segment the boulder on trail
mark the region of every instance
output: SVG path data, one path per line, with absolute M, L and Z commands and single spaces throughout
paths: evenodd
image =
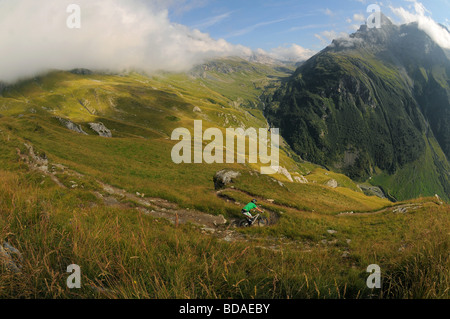
M 233 182 L 233 180 L 242 175 L 241 174 L 241 173 L 236 171 L 228 170 L 224 169 L 216 173 L 213 179 L 216 191 L 217 190 L 222 189 L 226 187 L 229 184 Z

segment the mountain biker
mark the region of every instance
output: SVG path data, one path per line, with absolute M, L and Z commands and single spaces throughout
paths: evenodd
M 251 213 L 252 210 L 255 209 L 262 213 L 263 213 L 263 211 L 257 207 L 256 203 L 257 201 L 258 200 L 254 199 L 249 203 L 242 209 L 241 213 L 245 215 L 249 223 L 252 224 L 253 222 L 254 217 L 253 216 Z

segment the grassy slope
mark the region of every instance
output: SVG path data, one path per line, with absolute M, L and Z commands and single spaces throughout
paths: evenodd
M 212 213 L 226 213 L 227 208 L 211 194 L 214 186 L 211 182 L 215 172 L 223 168 L 249 169 L 239 165 L 174 165 L 170 159 L 170 152 L 175 142 L 168 140 L 174 127 L 186 127 L 193 131 L 193 119 L 202 119 L 205 129 L 212 126 L 227 127 L 263 127 L 267 126 L 261 111 L 257 108 L 249 110 L 234 105 L 238 95 L 230 96 L 228 92 L 243 93 L 246 100 L 255 101 L 261 93 L 270 70 L 264 66 L 251 73 L 224 75 L 216 72 L 212 72 L 218 80 L 199 78 L 195 79 L 185 74 L 163 74 L 151 77 L 134 74 L 126 77 L 93 75 L 82 76 L 61 72 L 57 72 L 45 77 L 23 83 L 5 93 L 2 100 L 3 108 L 8 108 L 1 113 L 14 117 L 2 119 L 14 130 L 20 132 L 20 136 L 29 141 L 39 150 L 45 152 L 51 161 L 69 166 L 83 174 L 95 177 L 113 185 L 122 187 L 132 192 L 138 191 L 149 195 L 162 197 L 179 203 L 184 206 L 201 208 Z M 114 139 L 107 140 L 94 136 L 86 136 L 66 130 L 53 116 L 66 117 L 81 125 L 85 131 L 94 134 L 85 123 L 91 121 L 100 121 L 113 131 Z M 298 163 L 294 162 L 285 151 L 281 151 L 281 164 L 291 171 L 303 174 L 311 170 Z M 320 171 L 321 184 L 329 180 L 324 171 Z M 217 85 L 216 80 L 220 83 L 224 93 L 210 89 Z M 350 180 L 342 183 L 357 190 Z M 193 112 L 194 105 L 200 107 L 201 113 Z M 287 181 L 283 175 L 276 175 L 280 180 Z M 275 70 L 271 72 L 278 76 L 283 75 Z M 199 203 L 205 203 L 202 208 Z
M 1 270 L 0 297 L 42 297 L 209 298 L 246 297 L 269 298 L 362 297 L 371 293 L 365 286 L 365 269 L 369 264 L 378 263 L 387 269 L 389 282 L 412 277 L 409 272 L 391 279 L 389 274 L 397 274 L 403 263 L 416 263 L 415 255 L 433 251 L 431 271 L 448 266 L 448 259 L 439 259 L 449 242 L 442 229 L 448 229 L 448 207 L 430 203 L 415 213 L 370 215 L 352 218 L 336 216 L 341 211 L 372 211 L 391 205 L 388 201 L 364 196 L 349 179 L 317 168 L 310 164 L 296 163 L 283 152 L 282 164 L 292 172 L 311 173 L 308 178 L 315 183 L 305 185 L 288 182 L 278 175 L 286 187 L 281 187 L 268 176 L 250 175 L 245 165 L 176 165 L 168 160 L 173 143 L 168 137 L 174 128 L 179 126 L 192 127 L 192 119 L 202 119 L 209 125 L 236 125 L 243 122 L 249 126 L 264 127 L 265 122 L 259 109 L 252 109 L 253 117 L 234 103 L 236 96 L 229 95 L 240 87 L 244 78 L 248 86 L 241 89 L 253 100 L 261 93 L 256 85 L 252 91 L 248 80 L 262 75 L 266 70 L 235 78 L 233 82 L 213 88 L 212 79 L 193 79 L 186 75 L 161 75 L 150 78 L 135 74 L 123 77 L 100 75 L 82 76 L 61 72 L 23 83 L 0 97 L 0 241 L 7 239 L 23 253 L 25 258 L 23 273 L 20 277 Z M 105 207 L 90 191 L 98 188 L 97 179 L 125 189 L 163 198 L 210 213 L 239 217 L 239 207 L 216 196 L 211 177 L 222 168 L 232 168 L 244 172 L 228 196 L 243 203 L 253 196 L 275 199 L 274 204 L 264 203 L 265 207 L 281 213 L 278 225 L 265 229 L 251 229 L 243 232 L 253 241 L 227 243 L 200 233 L 195 227 L 187 225 L 176 227 L 162 220 L 156 220 L 133 209 Z M 78 189 L 60 189 L 45 175 L 31 172 L 18 159 L 16 147 L 25 152 L 24 141 L 32 144 L 38 153 L 45 153 L 52 163 L 61 163 L 85 175 Z M 448 291 L 439 290 L 448 283 L 448 274 L 444 274 L 437 286 L 431 286 L 435 273 L 420 274 L 427 289 L 415 291 L 415 281 L 410 289 L 394 284 L 398 291 L 385 287 L 383 294 L 392 297 L 416 296 L 431 297 L 448 297 Z M 53 115 L 69 117 L 91 133 L 85 123 L 89 121 L 101 121 L 113 131 L 114 139 L 80 135 L 61 126 Z M 78 263 L 83 269 L 83 290 L 74 292 L 65 289 L 65 266 Z M 331 189 L 320 185 L 331 177 L 347 188 Z M 341 258 L 342 251 L 350 251 L 350 259 Z M 275 244 L 280 250 L 260 249 Z M 192 111 L 194 105 L 203 109 L 201 114 Z M 327 234 L 328 229 L 338 229 L 337 235 Z M 336 242 L 330 245 L 320 244 L 323 239 Z M 404 253 L 398 254 L 398 248 L 407 247 Z M 109 289 L 92 289 L 92 285 Z M 423 243 L 424 233 L 430 239 Z M 225 87 L 223 95 L 218 87 Z

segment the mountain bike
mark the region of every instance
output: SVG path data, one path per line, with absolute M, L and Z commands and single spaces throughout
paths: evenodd
M 269 224 L 269 222 L 267 218 L 261 215 L 261 213 L 258 213 L 258 214 L 254 216 L 252 221 L 251 223 L 247 220 L 249 219 L 244 219 L 239 222 L 239 227 L 251 227 L 254 225 L 256 225 L 260 227 L 268 226 Z

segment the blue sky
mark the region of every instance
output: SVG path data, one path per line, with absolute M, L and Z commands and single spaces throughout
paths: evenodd
M 240 44 L 255 49 L 260 48 L 267 50 L 282 46 L 287 46 L 294 43 L 311 50 L 318 51 L 328 44 L 334 36 L 344 33 L 353 33 L 357 25 L 363 24 L 368 15 L 366 11 L 368 5 L 377 2 L 372 0 L 345 0 L 341 1 L 331 0 L 303 1 L 299 0 L 184 0 L 181 5 L 179 1 L 169 9 L 171 21 L 188 26 L 209 34 L 216 39 L 222 38 L 233 44 Z M 422 0 L 421 2 L 427 10 L 426 15 L 431 16 L 436 22 L 449 25 L 450 0 Z M 414 12 L 414 2 L 410 0 L 389 0 L 380 2 L 382 12 L 400 22 L 398 18 L 391 11 L 390 6 L 397 8 L 402 7 L 409 11 Z

